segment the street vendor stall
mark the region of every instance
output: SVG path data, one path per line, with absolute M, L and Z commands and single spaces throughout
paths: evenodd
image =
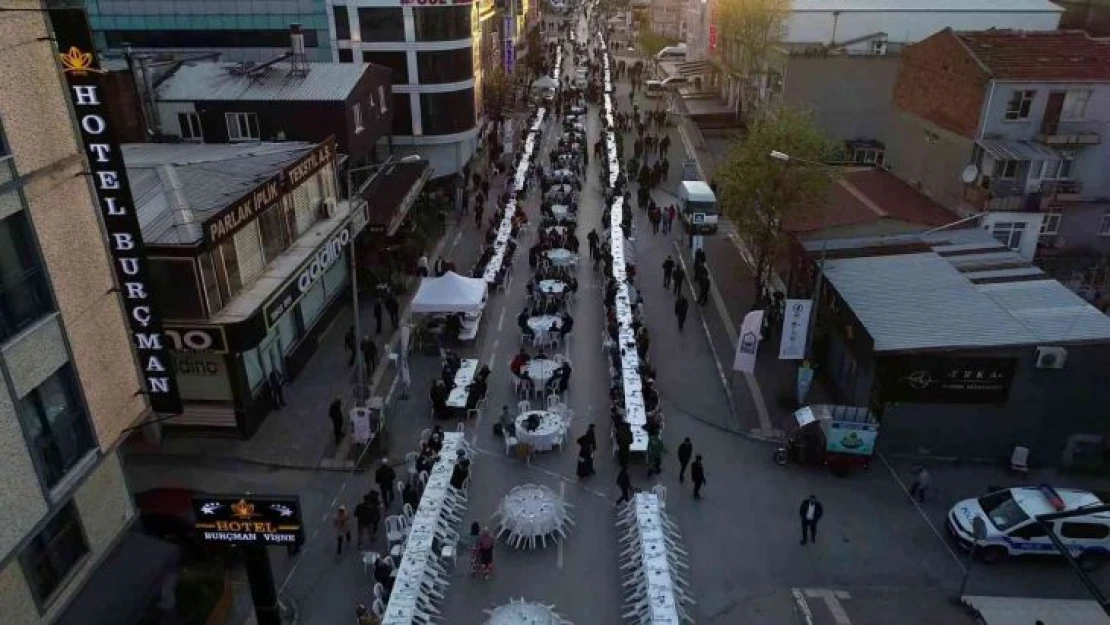
M 836 475 L 846 475 L 855 467 L 867 467 L 874 452 L 879 425 L 870 411 L 863 407 L 838 405 L 814 405 L 801 408 L 793 414 L 798 427 L 788 438 L 785 445 L 776 450 L 773 457 L 776 463 L 783 466 L 792 461 L 799 464 L 818 464 L 826 466 Z

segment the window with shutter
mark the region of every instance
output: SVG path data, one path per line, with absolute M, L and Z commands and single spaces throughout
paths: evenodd
M 318 201 L 314 204 L 309 194 L 308 188 L 308 184 L 302 184 L 293 190 L 296 220 L 296 229 L 298 238 L 304 234 L 316 221 L 318 217 Z
M 262 253 L 257 222 L 248 225 L 233 236 L 240 274 L 243 285 L 248 288 L 261 274 L 265 265 Z

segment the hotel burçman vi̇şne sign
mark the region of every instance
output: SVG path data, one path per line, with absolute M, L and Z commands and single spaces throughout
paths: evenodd
M 196 495 L 193 499 L 193 510 L 197 537 L 208 543 L 251 545 L 283 545 L 300 544 L 303 532 L 299 499 L 294 496 L 262 496 Z
M 106 117 L 101 81 L 104 71 L 100 69 L 94 52 L 86 15 L 83 9 L 53 9 L 50 13 L 60 54 L 60 60 L 90 168 L 88 172 L 95 190 L 134 347 L 143 373 L 144 389 L 155 413 L 180 414 L 181 401 L 171 367 L 159 317 L 156 313 L 149 285 L 147 264 L 141 232 L 120 147 Z

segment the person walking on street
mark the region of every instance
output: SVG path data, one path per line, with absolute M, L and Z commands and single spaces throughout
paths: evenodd
M 342 555 L 343 544 L 345 540 L 348 546 L 351 541 L 350 522 L 350 514 L 345 506 L 340 505 L 333 520 L 333 524 L 336 534 L 336 556 Z
M 363 543 L 363 535 L 369 535 L 368 542 L 374 542 L 375 537 L 380 519 L 380 509 L 378 500 L 373 493 L 367 493 L 359 504 L 355 508 L 355 514 L 357 526 L 357 547 L 361 550 Z
M 391 326 L 394 330 L 398 328 L 399 303 L 396 297 L 391 292 L 388 296 L 385 302 L 385 306 L 391 321 Z
M 679 293 L 675 303 L 674 310 L 678 325 L 679 332 L 682 332 L 684 327 L 689 306 L 689 303 L 682 293 Z
M 810 495 L 807 499 L 803 500 L 799 509 L 799 514 L 801 523 L 802 535 L 800 544 L 805 545 L 809 542 L 815 542 L 817 525 L 823 513 L 823 508 L 821 503 L 817 499 L 815 495 Z
M 335 397 L 329 408 L 329 417 L 332 423 L 333 434 L 336 445 L 339 445 L 343 436 L 343 414 L 342 403 L 339 397 Z
M 388 458 L 382 458 L 379 468 L 375 472 L 375 480 L 382 495 L 383 505 L 388 509 L 396 494 L 394 491 L 394 482 L 396 479 L 396 474 L 390 463 Z
M 267 379 L 271 396 L 275 409 L 279 409 L 286 406 L 283 390 L 285 385 L 285 380 L 281 372 L 277 367 L 272 367 Z
M 375 334 L 380 334 L 382 330 L 383 310 L 383 305 L 380 297 L 375 297 L 373 304 L 373 317 L 374 315 L 376 325 Z
M 648 477 L 661 473 L 661 468 L 662 456 L 666 451 L 665 445 L 658 435 L 649 436 L 647 451 L 648 469 Z
M 684 482 L 685 473 L 692 456 L 692 444 L 689 437 L 686 437 L 677 449 L 677 456 L 680 466 L 679 482 L 682 483 Z
M 372 341 L 368 335 L 365 335 L 361 343 L 361 347 L 365 370 L 364 373 L 367 379 L 373 376 L 378 359 L 376 344 Z
M 700 499 L 701 497 L 700 490 L 706 483 L 706 478 L 701 455 L 697 455 L 694 461 L 691 465 L 691 478 L 694 485 L 694 499 Z
M 631 489 L 632 491 L 631 479 L 626 467 L 622 466 L 618 475 L 616 482 L 621 491 L 621 497 L 617 500 L 617 504 L 631 501 Z
M 915 472 L 915 478 L 909 489 L 909 493 L 911 497 L 916 495 L 919 502 L 924 502 L 925 494 L 931 483 L 931 476 L 927 470 L 923 467 L 918 467 Z
M 677 295 L 682 293 L 682 287 L 685 277 L 685 273 L 680 265 L 675 267 L 672 277 L 674 288 L 674 293 Z
M 710 286 L 710 281 L 707 273 L 702 273 L 697 277 L 698 293 L 698 305 L 705 306 L 707 302 Z
M 344 337 L 344 347 L 348 354 L 348 367 L 353 366 L 355 358 L 355 335 L 353 326 L 350 326 Z
M 673 271 L 675 266 L 675 262 L 669 254 L 662 265 L 663 275 L 663 285 L 665 289 L 669 288 Z

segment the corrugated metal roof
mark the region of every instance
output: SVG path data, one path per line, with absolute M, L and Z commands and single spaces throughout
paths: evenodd
M 980 284 L 976 288 L 990 298 L 1026 328 L 1033 337 L 1036 344 L 1106 339 L 1110 338 L 1110 318 L 1054 279 Z
M 199 224 L 307 153 L 315 145 L 304 142 L 281 142 L 276 143 L 196 144 L 124 144 L 122 150 L 144 240 L 147 244 L 181 245 L 195 244 L 201 240 Z
M 185 63 L 162 82 L 156 89 L 156 98 L 164 101 L 345 101 L 363 74 L 370 69 L 370 65 L 347 63 L 310 63 L 307 74 L 292 74 L 289 63 L 278 63 L 250 75 L 232 73 L 243 67 L 238 63 Z
M 1058 160 L 1062 158 L 1059 152 L 1049 147 L 1033 141 L 1021 140 L 991 139 L 982 139 L 977 142 L 991 155 L 1002 160 L 1016 160 L 1020 161 L 1041 160 Z
M 860 321 L 874 341 L 874 351 L 881 352 L 950 347 L 1000 347 L 1028 342 L 1029 332 L 1016 320 L 1011 317 L 943 258 L 932 252 L 829 260 L 825 265 L 825 275 Z M 1110 339 L 1110 326 L 1106 335 Z

